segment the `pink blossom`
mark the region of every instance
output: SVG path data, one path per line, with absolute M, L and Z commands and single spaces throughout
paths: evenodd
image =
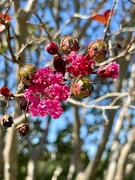
M 119 75 L 119 66 L 120 68 L 119 64 L 118 64 L 115 62 L 111 62 L 111 63 L 105 66 L 102 66 L 98 68 L 97 75 L 103 78 L 113 78 L 115 80 Z
M 43 116 L 50 115 L 54 118 L 58 118 L 62 114 L 62 110 L 61 103 L 59 102 L 66 100 L 70 95 L 70 91 L 68 86 L 64 84 L 63 83 L 63 77 L 61 73 L 56 73 L 48 67 L 40 69 L 38 69 L 36 73 L 34 75 L 32 80 L 33 84 L 27 89 L 25 91 L 25 98 L 30 102 L 29 109 L 33 116 L 37 116 L 38 115 Z
M 82 54 L 77 56 L 77 51 L 72 51 L 70 54 L 64 57 L 65 60 L 67 65 L 68 65 L 67 70 L 66 68 L 67 72 L 68 72 L 72 74 L 77 77 L 77 76 L 88 75 L 86 74 L 91 74 L 93 69 L 95 65 L 95 61 L 94 60 L 89 58 L 88 55 L 84 55 Z

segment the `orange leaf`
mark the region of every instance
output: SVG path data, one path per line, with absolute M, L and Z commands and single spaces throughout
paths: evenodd
M 109 10 L 107 10 L 103 13 L 105 14 L 96 14 L 92 16 L 93 19 L 100 22 L 101 23 L 105 25 L 106 25 L 109 19 L 110 15 L 112 16 L 115 12 L 113 9 L 113 11 Z
M 1 32 L 5 29 L 5 25 L 3 24 L 2 24 L 1 20 L 2 20 L 6 23 L 11 21 L 12 17 L 11 18 L 8 14 L 4 15 L 6 14 L 0 14 L 0 23 L 1 21 L 0 26 L 0 32 Z
M 11 18 L 8 14 L 4 15 L 6 14 L 0 14 L 0 19 L 1 19 L 6 22 L 10 22 L 12 18 L 12 16 Z

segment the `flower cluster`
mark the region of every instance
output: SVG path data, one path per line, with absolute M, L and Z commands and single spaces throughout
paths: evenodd
M 99 80 L 102 78 L 112 78 L 114 81 L 119 75 L 119 65 L 115 61 L 103 66 L 102 67 L 100 63 L 104 62 L 106 58 L 108 51 L 108 47 L 107 43 L 103 40 L 99 39 L 92 42 L 87 46 L 86 53 L 82 54 L 79 52 L 80 46 L 77 38 L 69 35 L 65 35 L 61 40 L 59 45 L 54 42 L 50 42 L 46 45 L 45 49 L 49 54 L 53 55 L 52 70 L 49 66 L 40 69 L 31 64 L 28 64 L 21 67 L 18 73 L 20 80 L 20 85 L 17 91 L 22 93 L 12 94 L 10 90 L 5 86 L 0 88 L 0 93 L 3 97 L 3 100 L 7 103 L 4 110 L 5 114 L 0 118 L 0 122 L 4 129 L 15 126 L 14 122 L 14 118 L 9 114 L 7 114 L 7 109 L 9 105 L 9 101 L 15 98 L 19 98 L 20 100 L 19 105 L 20 109 L 25 115 L 26 123 L 22 123 L 16 126 L 15 129 L 18 135 L 23 138 L 27 134 L 29 130 L 29 126 L 27 116 L 26 118 L 26 113 L 31 113 L 34 117 L 39 115 L 42 117 L 49 115 L 53 118 L 59 118 L 63 111 L 62 106 L 62 101 L 66 101 L 70 96 L 74 96 L 80 99 L 85 98 L 91 95 L 94 90 L 93 82 L 91 82 L 90 78 L 92 74 L 97 75 Z M 7 30 L 7 32 L 10 32 L 10 28 L 9 24 L 12 19 L 8 14 L 7 10 L 6 14 L 0 13 L 0 32 Z M 111 10 L 107 10 L 104 14 L 96 14 L 92 16 L 93 19 L 98 21 L 106 25 L 109 19 L 116 11 Z M 10 33 L 7 33 L 9 37 L 10 37 Z
M 64 102 L 70 95 L 70 91 L 68 86 L 63 83 L 63 77 L 61 73 L 56 73 L 48 67 L 40 69 L 38 69 L 36 73 L 34 75 L 32 79 L 33 84 L 27 89 L 25 91 L 24 97 L 30 102 L 29 109 L 33 116 L 37 116 L 38 115 L 43 116 L 50 115 L 54 118 L 58 118 L 61 114 L 62 112 L 62 108 L 60 103 L 62 99 Z
M 114 80 L 119 76 L 119 72 L 118 71 L 120 66 L 118 66 L 120 65 L 115 62 L 111 62 L 111 63 L 105 66 L 103 66 L 99 67 L 98 72 L 97 70 L 97 75 L 103 78 L 113 78 Z
M 67 66 L 66 70 L 71 74 L 76 77 L 81 76 L 87 75 L 92 73 L 92 71 L 95 65 L 95 61 L 92 59 L 90 59 L 88 55 L 84 55 L 82 54 L 77 56 L 77 51 L 70 51 L 72 52 L 68 55 L 64 57 L 64 58 L 66 62 Z
M 46 50 L 49 54 L 53 55 L 53 70 L 49 66 L 40 69 L 36 68 L 33 64 L 28 64 L 20 68 L 18 75 L 19 75 L 20 80 L 24 86 L 24 93 L 20 97 L 20 109 L 25 113 L 30 113 L 34 116 L 45 116 L 49 115 L 54 118 L 59 118 L 63 111 L 61 102 L 67 100 L 70 96 L 74 96 L 81 99 L 90 96 L 94 89 L 92 81 L 87 77 L 90 75 L 95 74 L 99 77 L 99 81 L 102 78 L 112 78 L 114 81 L 119 75 L 119 66 L 116 62 L 112 62 L 109 64 L 103 66 L 99 66 L 101 62 L 105 61 L 106 56 L 108 49 L 106 42 L 102 40 L 97 40 L 92 42 L 88 45 L 86 54 L 80 54 L 78 51 L 80 47 L 77 39 L 68 35 L 63 37 L 61 41 L 59 46 L 54 42 L 49 42 L 46 46 Z M 2 126 L 6 129 L 14 124 L 13 117 L 7 114 L 2 117 L 1 122 Z M 18 134 L 22 137 L 26 135 L 29 130 L 28 123 L 23 123 L 15 128 Z M 9 100 L 15 97 L 6 86 L 0 89 L 0 93 L 4 96 L 5 100 Z M 69 81 L 72 80 L 72 83 Z
M 45 49 L 49 54 L 54 55 L 53 64 L 55 70 L 50 69 L 50 67 L 47 67 L 39 69 L 36 68 L 32 65 L 26 65 L 20 69 L 19 74 L 20 79 L 25 86 L 27 86 L 24 92 L 25 99 L 21 100 L 20 104 L 21 110 L 25 111 L 25 113 L 30 112 L 34 116 L 38 115 L 43 116 L 49 115 L 54 118 L 58 118 L 62 114 L 62 110 L 61 101 L 64 101 L 71 96 L 71 94 L 79 98 L 84 98 L 89 96 L 93 92 L 94 88 L 89 78 L 83 77 L 83 76 L 91 74 L 95 74 L 95 67 L 96 63 L 101 62 L 105 59 L 107 51 L 107 44 L 102 40 L 97 40 L 89 44 L 88 49 L 86 54 L 77 54 L 80 47 L 77 39 L 68 35 L 63 38 L 60 43 L 60 47 L 54 42 L 49 42 Z M 102 78 L 111 78 L 116 79 L 119 74 L 119 66 L 115 61 L 107 65 L 99 67 L 96 72 L 97 75 Z M 70 78 L 76 78 L 75 82 L 71 85 L 71 89 L 66 84 L 67 80 L 65 74 L 68 73 Z M 66 55 L 60 55 L 60 50 L 65 54 Z

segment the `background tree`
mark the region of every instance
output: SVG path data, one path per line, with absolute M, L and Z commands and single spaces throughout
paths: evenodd
M 1 94 L 0 108 L 1 116 L 5 113 L 10 114 L 14 117 L 14 125 L 6 130 L 0 129 L 1 136 L 0 147 L 0 179 L 9 180 L 22 179 L 31 180 L 38 179 L 42 180 L 46 179 L 51 180 L 60 179 L 93 180 L 97 179 L 114 180 L 135 179 L 135 156 L 134 152 L 135 144 L 135 110 L 135 92 L 134 88 L 135 84 L 135 62 L 134 58 L 135 48 L 135 5 L 134 1 L 123 0 L 119 1 L 109 1 L 105 0 L 99 1 L 84 1 L 78 0 L 74 1 L 60 0 L 31 0 L 27 1 L 19 0 L 9 0 L 11 1 L 1 0 L 0 7 L 1 12 L 0 17 L 0 60 L 0 87 L 8 87 L 13 94 L 20 94 L 22 89 L 18 76 L 19 69 L 26 64 L 32 64 L 38 68 L 44 67 L 48 65 L 52 66 L 53 57 L 45 51 L 45 47 L 48 42 L 53 41 L 59 44 L 63 36 L 69 34 L 78 39 L 81 53 L 86 53 L 88 44 L 97 39 L 105 39 L 109 47 L 109 51 L 107 60 L 97 65 L 101 66 L 110 62 L 115 61 L 120 64 L 120 75 L 115 82 L 111 79 L 101 79 L 94 75 L 90 75 L 91 82 L 94 82 L 94 91 L 90 96 L 82 100 L 72 97 L 62 104 L 64 110 L 62 116 L 56 121 L 49 116 L 45 118 L 26 116 L 20 111 L 18 97 L 7 103 Z M 23 122 L 27 123 L 27 118 L 29 123 L 29 133 L 26 137 L 22 139 L 16 135 L 15 127 L 19 124 Z M 109 17 L 109 21 L 103 24 L 103 13 L 110 9 L 115 12 L 114 15 Z M 102 14 L 102 18 L 98 19 L 100 22 L 96 20 L 95 15 Z M 9 18 L 5 15 L 9 15 L 12 19 Z

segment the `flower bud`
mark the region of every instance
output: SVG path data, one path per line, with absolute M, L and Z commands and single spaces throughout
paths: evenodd
M 118 77 L 120 73 L 119 72 L 119 66 L 120 68 L 119 64 L 118 64 L 115 62 L 111 62 L 110 64 L 103 66 L 102 66 L 98 68 L 97 75 L 103 78 L 113 78 L 114 80 Z
M 10 98 L 12 95 L 10 91 L 7 87 L 3 87 L 0 89 L 0 93 L 6 98 Z
M 32 84 L 31 80 L 34 74 L 35 72 L 36 74 L 37 68 L 36 67 L 30 64 L 26 65 L 22 67 L 21 68 L 18 74 L 22 83 L 27 86 L 30 86 Z
M 53 42 L 49 42 L 46 46 L 46 48 L 45 48 L 48 53 L 52 55 L 58 54 L 58 45 L 57 44 Z
M 12 127 L 13 121 L 13 117 L 10 115 L 6 114 L 2 116 L 1 121 L 1 125 L 2 125 L 4 129 L 6 129 L 10 127 Z
M 28 124 L 24 123 L 23 123 L 19 125 L 15 128 L 16 130 L 18 135 L 22 138 L 28 133 L 29 129 L 29 128 Z
M 28 109 L 30 104 L 28 100 L 25 98 L 21 99 L 21 100 L 19 104 L 21 111 L 25 111 L 23 112 L 28 113 Z
M 71 51 L 78 51 L 79 47 L 79 45 L 78 40 L 74 37 L 67 35 L 68 36 L 64 36 L 61 41 L 60 43 L 60 47 L 62 52 L 67 55 L 70 54 Z
M 71 88 L 73 95 L 75 95 L 77 97 L 81 98 L 85 98 L 89 96 L 92 92 L 94 89 L 94 88 L 91 84 L 89 79 L 85 78 L 80 78 L 76 80 L 74 84 L 73 84 Z
M 88 46 L 88 54 L 90 58 L 95 60 L 95 61 L 99 63 L 104 61 L 106 56 L 108 47 L 107 46 L 106 42 L 102 40 L 97 40 L 93 42 L 91 42 Z
M 66 63 L 61 56 L 56 56 L 53 61 L 53 65 L 56 71 L 62 73 L 63 77 L 64 76 L 66 69 L 65 70 L 66 64 Z

